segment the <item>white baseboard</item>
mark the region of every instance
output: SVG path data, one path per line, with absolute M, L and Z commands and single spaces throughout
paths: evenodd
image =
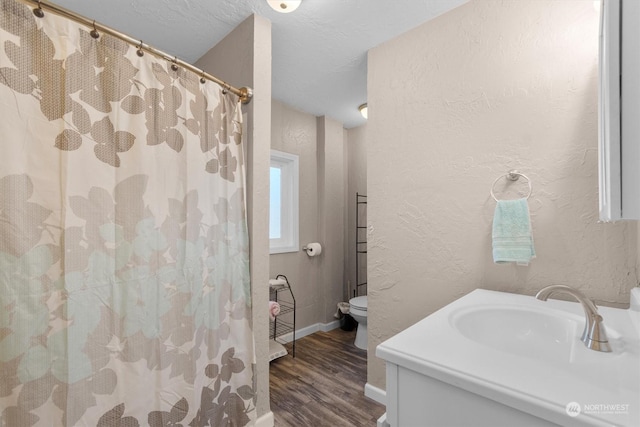
M 318 323 L 296 330 L 296 340 L 316 332 L 320 331 L 327 332 L 334 329 L 338 328 L 340 324 L 338 320 L 327 323 Z M 278 336 L 277 341 L 283 343 L 290 343 L 293 339 L 293 334 L 292 332 L 285 334 Z
M 387 422 L 386 411 L 377 421 L 377 427 L 390 427 L 390 426 Z
M 255 425 L 255 427 L 274 427 L 274 417 L 273 412 L 270 411 L 257 419 Z
M 320 330 L 324 332 L 328 332 L 334 329 L 337 329 L 340 325 L 340 321 L 338 320 L 336 320 L 331 322 L 323 324 L 319 324 L 320 326 Z
M 381 404 L 386 406 L 386 391 L 372 385 L 367 382 L 364 388 L 364 392 L 365 396 Z

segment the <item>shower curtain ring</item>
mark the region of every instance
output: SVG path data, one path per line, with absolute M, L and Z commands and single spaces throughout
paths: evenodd
M 91 37 L 95 39 L 97 39 L 101 36 L 100 35 L 96 27 L 96 24 L 94 19 L 93 22 L 93 28 L 90 32 Z
M 222 89 L 223 87 L 222 91 L 222 94 L 225 95 L 228 93 L 230 87 L 227 83 L 223 84 Z
M 174 57 L 174 60 L 172 62 L 171 69 L 174 71 L 178 71 L 179 68 L 177 64 L 177 57 Z
M 39 0 L 37 2 L 38 6 L 37 9 L 34 9 L 33 12 L 34 15 L 39 18 L 43 18 L 44 16 L 45 15 L 41 5 L 41 1 Z
M 202 84 L 206 83 L 205 74 L 204 70 L 202 70 L 202 72 L 201 76 L 200 81 Z
M 143 42 L 144 41 L 140 40 L 140 45 L 138 47 L 137 52 L 136 52 L 139 57 L 142 57 L 144 55 L 143 46 Z

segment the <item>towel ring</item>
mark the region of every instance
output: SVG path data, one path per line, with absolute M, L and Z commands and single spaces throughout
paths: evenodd
M 506 178 L 511 181 L 517 181 L 521 177 L 526 179 L 529 185 L 529 191 L 527 195 L 526 194 L 526 199 L 528 199 L 532 192 L 532 184 L 530 178 L 516 170 L 511 170 L 506 175 L 502 175 L 495 179 L 491 187 L 490 193 L 494 200 L 498 201 L 498 200 L 494 193 L 494 188 L 496 183 L 502 178 Z

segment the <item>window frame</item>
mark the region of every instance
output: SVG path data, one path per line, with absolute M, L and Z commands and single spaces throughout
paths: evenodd
M 281 238 L 270 238 L 270 254 L 286 253 L 299 251 L 299 155 L 293 154 L 271 149 L 270 158 L 270 169 L 277 166 L 281 172 L 281 193 L 280 226 Z M 271 181 L 270 183 L 270 213 L 271 211 Z

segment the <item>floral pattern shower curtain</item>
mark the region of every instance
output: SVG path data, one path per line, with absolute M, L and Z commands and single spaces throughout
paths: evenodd
M 250 300 L 240 105 L 236 96 L 224 93 L 213 82 L 201 83 L 197 76 L 149 54 L 138 56 L 136 47 L 106 35 L 94 40 L 87 28 L 48 12 L 39 20 L 29 8 L 13 0 L 0 1 L 0 426 L 216 426 L 253 424 L 255 417 L 253 378 L 253 338 L 250 323 Z

